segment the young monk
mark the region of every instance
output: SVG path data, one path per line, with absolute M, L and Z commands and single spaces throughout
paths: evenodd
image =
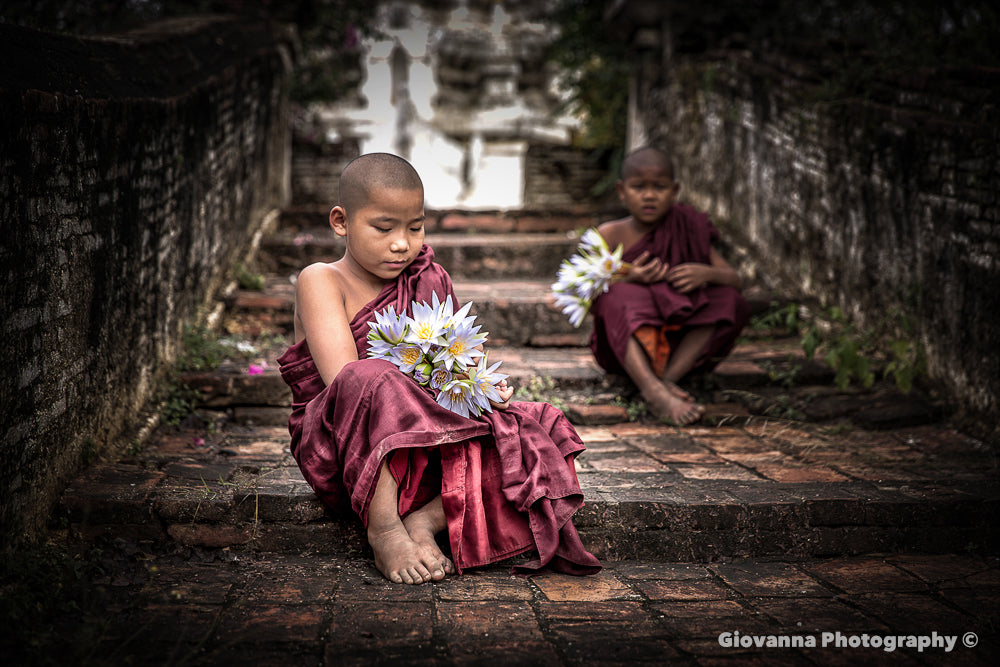
M 624 372 L 633 380 L 654 416 L 679 425 L 697 422 L 705 409 L 676 383 L 694 369 L 710 370 L 731 350 L 738 335 L 749 318 L 749 307 L 741 295 L 742 279 L 713 247 L 720 235 L 707 216 L 686 205 L 675 203 L 679 190 L 670 158 L 658 149 L 647 147 L 628 154 L 622 164 L 617 191 L 630 216 L 598 225 L 598 231 L 612 249 L 621 244 L 625 250 L 623 259 L 631 264 L 624 281 L 615 283 L 593 303 L 594 326 L 590 343 L 596 361 L 608 372 Z
M 456 301 L 449 275 L 433 261 L 434 253 L 424 242 L 424 194 L 421 180 L 410 164 L 393 154 L 377 153 L 359 156 L 342 171 L 339 203 L 330 211 L 330 227 L 347 242 L 345 253 L 337 262 L 312 264 L 301 271 L 297 281 L 293 344 L 279 359 L 282 376 L 293 392 L 293 411 L 290 418 L 291 450 L 304 476 L 322 500 L 334 509 L 348 502 L 365 525 L 377 568 L 394 583 L 419 584 L 533 550 L 538 558 L 515 569 L 523 572 L 546 567 L 574 574 L 591 574 L 601 569 L 597 560 L 584 547 L 570 519 L 583 502 L 572 459 L 585 447 L 563 414 L 548 404 L 509 402 L 514 390 L 503 382 L 497 385 L 502 403 L 493 403 L 493 411 L 471 420 L 438 405 L 433 394 L 386 360 L 366 358 L 368 322 L 390 305 L 399 313 L 412 313 L 411 302 Z M 446 532 L 452 558 L 447 557 L 434 538 Z

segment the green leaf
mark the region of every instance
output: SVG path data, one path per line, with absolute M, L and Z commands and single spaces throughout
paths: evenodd
M 807 360 L 812 361 L 816 351 L 821 342 L 816 325 L 811 326 L 802 340 L 802 347 L 805 353 Z

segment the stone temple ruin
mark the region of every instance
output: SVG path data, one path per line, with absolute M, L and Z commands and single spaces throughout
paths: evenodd
M 410 160 L 425 181 L 427 206 L 432 209 L 497 210 L 531 207 L 564 207 L 579 203 L 604 170 L 570 146 L 580 120 L 559 111 L 562 101 L 558 93 L 557 72 L 544 59 L 545 48 L 554 36 L 554 28 L 544 21 L 545 3 L 527 0 L 425 0 L 380 3 L 374 36 L 365 39 L 359 95 L 343 103 L 313 105 L 309 110 L 312 126 L 321 128 L 324 142 L 351 147 L 337 152 L 345 162 L 356 154 L 378 151 L 393 152 Z

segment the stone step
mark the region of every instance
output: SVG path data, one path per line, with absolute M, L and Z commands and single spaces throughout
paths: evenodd
M 995 518 L 1000 498 L 994 461 L 983 445 L 940 424 L 881 432 L 852 427 L 838 431 L 783 421 L 753 418 L 728 426 L 676 428 L 660 424 L 627 423 L 578 429 L 588 448 L 577 460 L 578 475 L 587 503 L 574 519 L 588 548 L 605 560 L 708 561 L 731 558 L 790 558 L 894 552 L 946 553 L 957 549 L 994 553 L 999 544 Z M 358 520 L 324 508 L 303 479 L 288 450 L 287 430 L 279 426 L 247 428 L 231 423 L 215 431 L 161 429 L 143 451 L 116 463 L 93 466 L 69 486 L 62 498 L 56 519 L 83 540 L 103 534 L 203 546 L 289 553 L 341 553 L 367 550 Z
M 426 235 L 426 242 L 434 249 L 436 261 L 447 270 L 453 279 L 544 278 L 550 283 L 554 281 L 561 262 L 572 255 L 579 240 L 573 232 L 539 232 L 534 233 L 484 234 L 431 233 Z M 344 241 L 327 228 L 311 228 L 303 230 L 281 230 L 263 240 L 261 246 L 261 262 L 274 272 L 295 272 L 314 262 L 336 260 L 344 254 Z
M 582 346 L 588 344 L 593 322 L 588 316 L 579 328 L 574 328 L 566 317 L 554 304 L 551 294 L 551 281 L 547 279 L 456 279 L 453 284 L 460 305 L 473 301 L 472 313 L 489 336 L 492 345 L 519 346 Z M 270 274 L 266 279 L 264 291 L 236 290 L 227 298 L 227 308 L 235 315 L 266 314 L 270 322 L 291 332 L 294 308 L 295 288 L 291 279 Z M 748 291 L 746 297 L 754 314 L 766 311 L 772 302 L 772 297 L 761 292 Z
M 587 206 L 563 209 L 478 210 L 474 211 L 426 209 L 425 230 L 431 234 L 441 233 L 462 234 L 499 234 L 572 232 L 581 228 L 595 226 L 601 222 L 625 215 L 619 205 L 610 205 L 602 208 Z M 328 219 L 330 205 L 301 205 L 287 208 L 281 212 L 278 231 L 295 234 L 303 230 L 319 230 L 329 234 Z
M 589 319 L 578 328 L 572 327 L 567 318 L 553 304 L 550 295 L 550 283 L 545 280 L 496 280 L 484 281 L 456 280 L 454 284 L 459 304 L 474 302 L 473 312 L 477 317 L 477 322 L 489 333 L 492 344 L 520 346 L 585 345 L 589 337 L 591 325 Z M 295 289 L 290 279 L 269 275 L 264 291 L 237 290 L 226 300 L 229 311 L 237 315 L 258 313 L 266 313 L 272 323 L 291 331 Z
M 828 385 L 833 376 L 832 370 L 817 362 L 808 363 L 794 339 L 744 340 L 707 376 L 693 383 L 704 399 L 730 406 L 716 408 L 717 416 L 731 414 L 746 415 L 748 406 L 759 414 L 767 414 L 794 394 L 799 396 L 805 410 L 818 421 L 837 419 L 852 411 L 861 411 L 874 406 L 871 392 L 862 393 L 830 391 Z M 635 395 L 634 386 L 623 376 L 608 374 L 596 364 L 588 348 L 583 346 L 547 347 L 489 345 L 490 360 L 502 362 L 501 371 L 507 374 L 511 385 L 525 392 L 521 399 L 556 401 L 565 406 L 572 422 L 582 424 L 626 419 L 626 408 L 621 405 L 623 398 Z M 282 344 L 265 351 L 254 363 L 264 368 L 257 374 L 249 374 L 249 361 L 226 360 L 217 370 L 181 373 L 177 378 L 180 383 L 200 392 L 200 407 L 216 410 L 238 410 L 242 408 L 278 408 L 279 423 L 283 423 L 292 395 L 279 376 L 277 358 L 285 350 Z M 913 398 L 897 404 L 896 412 L 909 414 L 909 424 L 921 416 L 939 416 L 936 410 Z M 774 374 L 789 375 L 776 368 L 796 367 L 797 390 L 773 382 Z M 255 414 L 259 423 L 265 413 L 258 410 Z M 813 400 L 823 393 L 822 400 Z

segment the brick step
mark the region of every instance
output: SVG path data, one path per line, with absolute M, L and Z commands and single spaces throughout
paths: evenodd
M 585 206 L 567 209 L 479 210 L 475 211 L 426 209 L 425 229 L 429 233 L 473 234 L 494 234 L 572 232 L 583 227 L 597 226 L 600 222 L 623 216 L 625 212 L 615 204 L 601 209 Z M 318 229 L 329 233 L 328 222 L 330 205 L 300 205 L 285 208 L 281 214 L 278 227 L 281 232 L 297 233 L 303 230 Z
M 482 234 L 431 233 L 426 235 L 426 241 L 434 250 L 437 263 L 443 266 L 455 280 L 466 279 L 540 277 L 552 282 L 555 278 L 561 262 L 575 251 L 577 240 L 575 234 L 568 232 Z M 344 241 L 328 228 L 310 228 L 302 230 L 281 229 L 261 242 L 261 263 L 276 272 L 297 271 L 314 262 L 336 260 L 344 254 Z
M 491 345 L 533 345 L 537 346 L 566 345 L 584 345 L 589 338 L 591 325 L 589 319 L 579 328 L 573 328 L 566 317 L 552 303 L 549 294 L 550 281 L 534 280 L 455 281 L 455 290 L 460 304 L 474 302 L 473 313 L 478 317 L 477 321 L 490 336 Z M 228 310 L 235 315 L 265 314 L 272 324 L 291 331 L 294 308 L 295 287 L 289 279 L 269 275 L 264 291 L 236 290 L 227 299 Z
M 550 295 L 551 279 L 523 279 L 455 280 L 454 285 L 459 304 L 473 302 L 472 314 L 476 315 L 477 321 L 489 335 L 491 345 L 522 346 L 582 346 L 588 344 L 593 322 L 588 316 L 579 328 L 574 328 L 565 315 L 556 308 Z M 266 277 L 264 291 L 236 290 L 227 298 L 227 309 L 235 316 L 266 315 L 271 323 L 282 328 L 287 332 L 291 331 L 294 308 L 295 286 L 289 278 L 271 274 Z M 772 302 L 772 298 L 762 292 L 751 291 L 745 295 L 754 314 L 765 312 Z
M 578 428 L 589 449 L 577 459 L 578 474 L 587 502 L 574 519 L 587 546 L 600 557 L 608 560 L 697 561 L 752 557 L 797 558 L 891 552 L 947 553 L 957 548 L 993 553 L 1000 544 L 994 520 L 1000 499 L 994 463 L 981 444 L 944 426 L 911 427 L 884 433 L 851 427 L 833 434 L 819 427 L 753 418 L 733 426 L 676 428 L 658 424 L 622 424 Z M 301 476 L 287 448 L 287 433 L 283 427 L 244 428 L 232 423 L 214 434 L 163 429 L 140 453 L 113 464 L 93 466 L 69 486 L 62 498 L 56 519 L 82 540 L 103 534 L 194 545 L 288 553 L 347 553 L 367 550 L 357 519 L 324 509 Z
M 794 339 L 741 342 L 727 358 L 710 375 L 693 380 L 691 388 L 708 401 L 731 404 L 748 404 L 764 414 L 781 398 L 788 399 L 794 393 L 790 387 L 776 386 L 772 379 L 778 368 L 794 367 L 798 390 L 807 408 L 819 419 L 835 419 L 850 411 L 872 406 L 871 392 L 831 392 L 827 386 L 834 375 L 829 368 L 817 362 L 806 362 Z M 596 363 L 587 347 L 530 347 L 490 346 L 490 360 L 502 361 L 501 371 L 507 374 L 511 385 L 531 392 L 525 399 L 561 401 L 574 424 L 626 419 L 625 407 L 608 408 L 634 393 L 634 387 L 626 377 L 606 373 Z M 287 416 L 287 408 L 291 403 L 291 394 L 278 372 L 277 358 L 285 348 L 279 346 L 268 351 L 262 360 L 267 368 L 259 374 L 249 375 L 247 362 L 225 361 L 218 370 L 181 373 L 178 382 L 200 392 L 200 407 L 218 410 L 233 410 L 241 408 L 276 408 L 281 423 Z M 913 397 L 916 413 L 932 416 L 934 411 Z M 739 415 L 749 414 L 742 405 L 735 409 Z M 725 414 L 726 406 L 715 406 L 716 413 Z M 830 394 L 818 402 L 812 398 L 823 393 Z M 258 423 L 265 413 L 259 410 L 255 413 Z

